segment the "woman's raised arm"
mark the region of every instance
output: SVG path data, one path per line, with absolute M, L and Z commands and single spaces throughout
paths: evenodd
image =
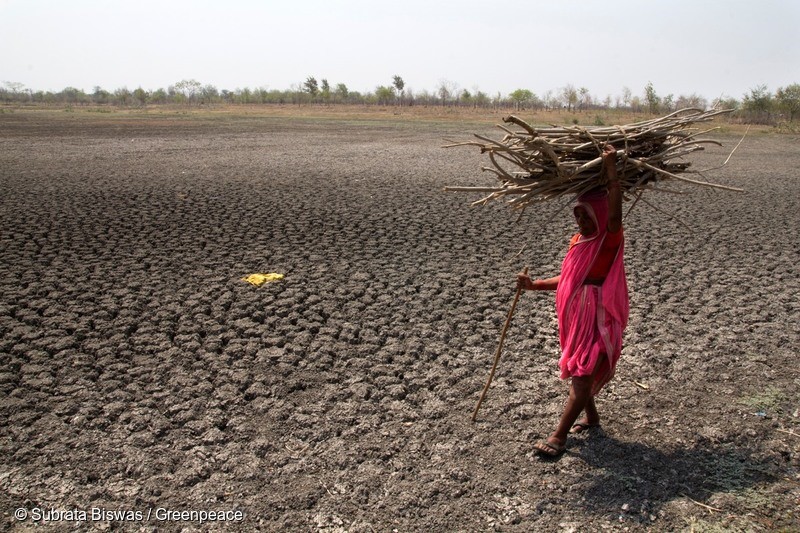
M 617 153 L 615 148 L 611 145 L 606 145 L 603 154 L 603 170 L 607 179 L 608 197 L 608 215 L 607 228 L 609 232 L 615 233 L 620 230 L 622 223 L 622 195 L 620 185 L 618 180 L 616 164 L 617 162 Z

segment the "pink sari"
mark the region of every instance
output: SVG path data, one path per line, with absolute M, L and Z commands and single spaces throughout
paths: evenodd
M 583 284 L 598 254 L 607 233 L 607 219 L 608 213 L 607 194 L 603 192 L 580 197 L 577 205 L 586 209 L 598 228 L 594 235 L 587 237 L 581 235 L 576 244 L 570 248 L 562 264 L 561 274 L 556 294 L 556 306 L 562 355 L 559 363 L 562 379 L 574 376 L 595 376 L 591 395 L 595 394 L 613 377 L 622 347 L 622 335 L 627 323 L 629 311 L 628 292 L 623 262 L 624 240 L 620 244 L 616 256 L 602 285 Z

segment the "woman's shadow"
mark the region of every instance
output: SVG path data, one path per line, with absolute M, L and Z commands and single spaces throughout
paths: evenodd
M 574 439 L 570 444 L 572 454 L 582 459 L 593 468 L 585 484 L 584 499 L 589 508 L 598 513 L 618 513 L 622 510 L 641 515 L 643 519 L 657 512 L 665 504 L 675 499 L 687 497 L 703 505 L 713 493 L 738 491 L 761 483 L 777 480 L 775 466 L 756 459 L 739 448 L 711 443 L 692 445 L 666 452 L 641 443 L 620 441 L 599 431 L 584 438 Z

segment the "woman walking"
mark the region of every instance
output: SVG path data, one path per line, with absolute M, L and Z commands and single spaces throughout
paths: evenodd
M 549 437 L 536 443 L 534 447 L 538 453 L 556 457 L 565 450 L 568 432 L 576 433 L 599 426 L 601 420 L 593 398 L 613 376 L 622 349 L 622 334 L 627 324 L 629 309 L 628 293 L 623 262 L 622 197 L 616 169 L 616 150 L 608 144 L 603 151 L 602 170 L 607 180 L 607 189 L 594 191 L 580 196 L 574 208 L 574 213 L 579 231 L 572 239 L 559 276 L 532 281 L 525 273 L 518 274 L 518 287 L 527 290 L 556 290 L 556 306 L 562 355 L 559 362 L 562 379 L 571 378 L 569 396 L 557 427 Z M 582 410 L 586 416 L 576 422 Z

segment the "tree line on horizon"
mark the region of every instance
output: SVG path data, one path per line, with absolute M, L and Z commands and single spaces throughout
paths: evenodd
M 650 114 L 668 113 L 682 108 L 719 109 L 732 109 L 742 122 L 769 124 L 794 121 L 800 115 L 800 83 L 778 88 L 773 94 L 764 84 L 752 88 L 739 99 L 727 96 L 718 97 L 710 102 L 703 96 L 693 93 L 687 95 L 659 94 L 650 81 L 637 96 L 627 87 L 623 87 L 620 94 L 599 99 L 586 88 L 568 84 L 556 90 L 549 90 L 539 95 L 527 89 L 518 89 L 506 95 L 499 93 L 492 96 L 477 89 L 469 91 L 450 81 L 442 80 L 435 91 L 407 89 L 403 78 L 395 74 L 390 84 L 377 86 L 373 92 L 350 91 L 344 83 L 330 84 L 327 79 L 317 80 L 313 75 L 287 90 L 238 88 L 232 91 L 201 83 L 193 79 L 185 79 L 167 87 L 149 91 L 139 87 L 131 91 L 125 87 L 110 92 L 96 85 L 91 93 L 70 86 L 58 92 L 32 90 L 17 82 L 4 82 L 0 90 L 0 102 L 7 104 L 83 105 L 135 107 L 168 104 L 188 105 L 249 104 L 336 105 L 340 104 L 390 106 L 451 106 L 485 108 L 513 108 L 517 110 L 566 110 L 570 112 L 617 109 Z

